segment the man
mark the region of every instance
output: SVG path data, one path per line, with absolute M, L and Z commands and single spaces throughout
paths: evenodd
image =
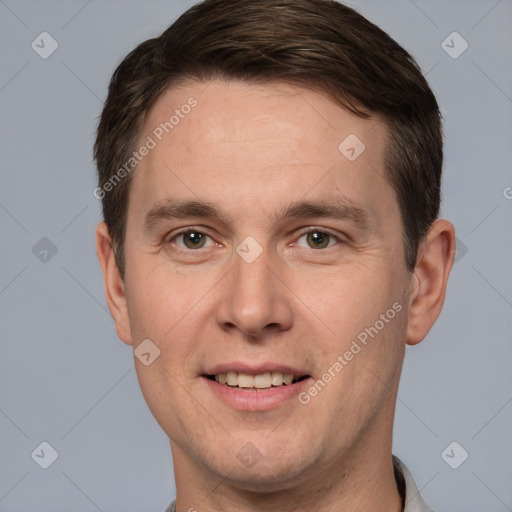
M 145 42 L 128 55 L 114 73 L 98 129 L 95 151 L 105 221 L 97 227 L 97 250 L 103 273 L 107 300 L 121 341 L 133 346 L 138 379 L 149 408 L 170 439 L 178 494 L 168 511 L 386 511 L 429 511 L 404 464 L 391 454 L 394 409 L 405 347 L 422 341 L 440 313 L 455 252 L 453 224 L 438 218 L 442 161 L 441 123 L 437 102 L 413 59 L 380 29 L 349 8 L 328 0 L 208 0 L 191 8 L 159 37 Z

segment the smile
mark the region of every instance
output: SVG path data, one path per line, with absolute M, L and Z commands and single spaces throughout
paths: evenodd
M 264 371 L 260 370 L 256 373 L 237 372 L 224 369 L 220 373 L 202 374 L 203 381 L 216 398 L 231 408 L 242 411 L 260 412 L 274 410 L 287 403 L 294 403 L 297 396 L 306 389 L 312 380 L 312 376 L 306 375 L 296 376 L 292 373 L 286 373 L 279 371 Z
M 229 372 L 206 376 L 210 379 L 214 380 L 218 383 L 226 385 L 230 387 L 248 390 L 264 390 L 273 387 L 277 387 L 291 384 L 307 377 L 306 375 L 296 379 L 293 374 L 286 374 L 278 371 L 261 373 L 260 374 L 252 375 L 248 373 L 240 373 L 233 371 L 229 371 Z

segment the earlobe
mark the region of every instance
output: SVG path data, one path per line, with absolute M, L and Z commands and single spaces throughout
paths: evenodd
M 453 225 L 449 222 L 443 219 L 433 223 L 425 239 L 420 245 L 418 252 L 418 260 L 414 271 L 412 289 L 410 297 L 406 343 L 413 346 L 423 340 L 437 319 L 441 311 L 446 293 L 447 282 L 455 257 L 455 233 Z
M 108 307 L 115 323 L 117 333 L 120 339 L 125 343 L 131 345 L 132 341 L 125 291 L 125 287 L 116 262 L 108 229 L 106 223 L 100 222 L 96 229 L 96 250 L 99 262 L 102 269 L 104 288 Z

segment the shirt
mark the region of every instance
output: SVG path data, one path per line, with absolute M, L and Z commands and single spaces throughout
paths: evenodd
M 434 512 L 423 500 L 411 475 L 404 463 L 397 457 L 393 455 L 393 464 L 398 488 L 404 504 L 403 512 Z M 175 499 L 164 512 L 176 512 Z

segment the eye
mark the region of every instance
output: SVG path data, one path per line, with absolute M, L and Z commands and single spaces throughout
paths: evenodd
M 312 229 L 302 234 L 299 238 L 298 241 L 305 237 L 308 248 L 317 249 L 324 249 L 336 245 L 337 242 L 340 242 L 340 239 L 334 235 L 317 229 Z
M 190 230 L 183 231 L 174 235 L 169 241 L 175 243 L 179 248 L 184 249 L 200 249 L 204 247 L 209 236 L 197 230 L 189 229 Z M 181 244 L 176 241 L 181 240 L 182 242 Z

